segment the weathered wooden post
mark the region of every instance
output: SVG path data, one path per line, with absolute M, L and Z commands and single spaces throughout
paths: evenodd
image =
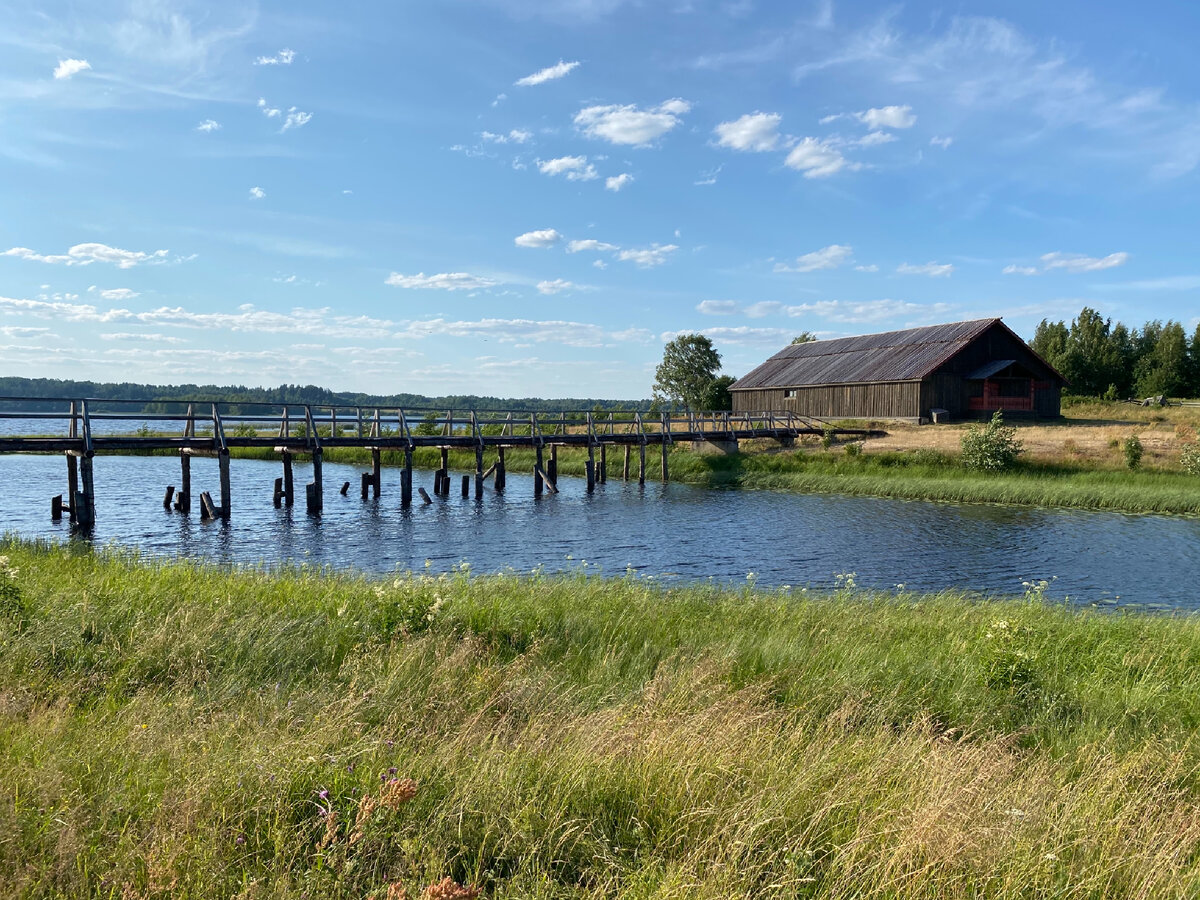
M 165 510 L 169 512 L 171 509 L 173 496 L 175 489 L 173 485 L 169 485 L 166 490 L 163 502 L 164 511 Z
M 449 447 L 440 447 L 440 455 L 442 478 L 442 494 L 448 497 L 450 490 L 450 483 L 448 463 L 448 457 Z
M 372 449 L 372 487 L 374 499 L 379 499 L 381 494 L 381 452 L 380 448 L 376 447 Z
M 550 481 L 556 484 L 558 475 L 557 468 L 557 453 L 558 449 L 557 445 L 552 444 L 550 448 L 550 457 L 549 466 L 545 469 Z
M 93 526 L 95 522 L 95 507 L 92 454 L 85 452 L 79 460 L 81 488 L 72 505 L 74 509 L 77 505 L 76 516 L 76 521 L 80 526 L 89 527 Z
M 190 501 L 192 497 L 191 478 L 191 455 L 187 448 L 180 450 L 181 484 L 176 504 L 176 510 L 184 514 L 190 514 Z
M 315 515 L 321 515 L 323 508 L 322 449 L 318 446 L 312 450 L 313 476 L 313 482 L 306 486 L 307 513 Z
M 428 504 L 433 503 L 429 495 L 423 487 L 419 487 L 418 490 L 419 494 L 423 500 L 424 504 Z
M 629 480 L 630 470 L 631 446 L 627 443 L 624 447 L 623 459 L 622 478 L 625 482 Z
M 639 485 L 645 485 L 646 459 L 646 444 L 644 436 L 639 446 L 639 466 L 638 481 Z
M 670 426 L 667 413 L 662 413 L 661 471 L 661 479 L 665 484 L 668 480 L 668 464 L 669 436 Z
M 471 475 L 463 475 L 461 479 L 461 493 L 463 498 L 468 498 L 470 494 Z
M 73 523 L 77 522 L 77 514 L 75 506 L 75 499 L 78 492 L 78 460 L 74 451 L 68 451 L 66 455 L 68 476 L 68 482 L 67 507 L 69 511 L 69 521 Z M 70 405 L 70 414 L 69 437 L 73 439 L 78 437 L 78 427 L 76 415 L 76 404 L 73 400 Z
M 506 473 L 505 460 L 505 448 L 502 446 L 498 446 L 498 457 L 494 483 L 494 489 L 498 492 L 502 492 L 505 488 Z
M 62 517 L 63 507 L 63 499 L 61 494 L 52 497 L 51 506 L 51 515 L 52 521 L 60 521 Z
M 601 444 L 600 448 L 599 481 L 600 484 L 605 484 L 607 480 L 607 444 Z
M 411 505 L 413 489 L 413 471 L 412 448 L 405 448 L 404 454 L 405 458 L 404 467 L 401 473 L 401 504 L 405 507 Z
M 543 468 L 543 448 L 539 443 L 535 449 L 534 493 L 535 497 L 541 497 L 543 490 L 543 480 L 542 476 Z
M 273 502 L 274 508 L 280 508 L 282 504 L 283 494 L 283 481 L 282 477 L 274 479 Z
M 223 519 L 229 520 L 231 512 L 230 460 L 229 449 L 223 449 L 218 454 L 220 493 L 221 498 L 220 515 Z
M 586 477 L 587 483 L 587 490 L 589 493 L 594 491 L 596 480 L 594 447 L 589 441 L 588 450 L 588 458 L 585 464 Z
M 293 454 L 285 450 L 282 455 L 283 463 L 283 492 L 284 502 L 287 507 L 293 507 L 294 500 Z

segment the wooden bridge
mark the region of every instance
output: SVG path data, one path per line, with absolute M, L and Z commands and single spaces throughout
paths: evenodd
M 660 447 L 662 481 L 668 481 L 668 449 L 676 442 L 705 442 L 736 450 L 736 441 L 768 437 L 788 446 L 800 435 L 881 436 L 883 431 L 837 428 L 822 420 L 783 412 L 701 412 L 667 413 L 568 411 L 549 413 L 514 411 L 474 411 L 276 404 L 233 401 L 204 402 L 0 397 L 0 453 L 64 453 L 67 461 L 67 493 L 52 497 L 51 517 L 67 516 L 79 527 L 88 528 L 96 521 L 93 461 L 95 454 L 174 451 L 180 457 L 180 486 L 166 488 L 165 508 L 186 514 L 192 509 L 191 458 L 216 457 L 219 468 L 219 504 L 205 491 L 198 498 L 202 518 L 230 518 L 232 507 L 229 471 L 231 449 L 264 448 L 280 457 L 284 471 L 275 482 L 274 505 L 294 505 L 293 456 L 304 455 L 312 459 L 313 479 L 305 488 L 306 511 L 319 516 L 323 507 L 322 457 L 326 448 L 360 448 L 372 452 L 372 470 L 361 474 L 361 496 L 379 498 L 382 488 L 381 453 L 386 450 L 402 452 L 405 460 L 399 476 L 401 505 L 413 503 L 413 451 L 420 447 L 439 448 L 441 467 L 434 472 L 433 495 L 450 494 L 448 454 L 452 448 L 474 450 L 474 496 L 481 499 L 488 477 L 497 491 L 505 490 L 505 448 L 531 448 L 535 451 L 534 496 L 557 492 L 557 448 L 585 447 L 587 490 L 608 480 L 608 447 L 623 449 L 622 477 L 630 479 L 632 452 L 637 450 L 637 482 L 645 483 L 647 446 Z M 470 495 L 472 475 L 462 475 L 462 496 Z M 495 451 L 495 463 L 485 469 L 487 451 Z M 424 503 L 433 502 L 427 490 L 416 488 Z M 349 493 L 349 481 L 339 491 Z

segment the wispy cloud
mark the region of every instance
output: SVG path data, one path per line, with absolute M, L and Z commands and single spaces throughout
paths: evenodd
M 255 59 L 254 65 L 258 66 L 275 65 L 291 65 L 296 55 L 293 50 L 284 48 L 276 54 L 272 56 L 260 56 Z
M 659 266 L 665 263 L 673 253 L 679 249 L 677 245 L 672 244 L 664 245 L 654 244 L 649 248 L 620 250 L 616 255 L 619 260 L 632 262 L 640 268 L 649 268 Z
M 912 112 L 911 106 L 900 106 L 895 105 L 878 108 L 873 108 L 860 112 L 854 113 L 854 117 L 873 130 L 885 128 L 898 129 L 906 129 L 915 125 L 917 118 Z
M 168 262 L 167 256 L 169 251 L 164 249 L 151 252 L 131 251 L 116 248 L 100 243 L 82 243 L 70 247 L 65 254 L 56 254 L 44 255 L 23 247 L 16 247 L 0 252 L 0 256 L 12 257 L 45 263 L 72 266 L 84 266 L 98 262 L 112 264 L 123 270 L 141 264 L 160 264 Z
M 831 300 L 787 306 L 786 313 L 793 317 L 809 317 L 814 316 L 836 322 L 859 324 L 875 323 L 898 320 L 903 325 L 926 323 L 943 317 L 954 310 L 952 305 L 944 303 L 922 304 L 891 299 L 864 302 Z
M 568 253 L 576 253 L 585 251 L 602 252 L 615 251 L 619 249 L 617 245 L 593 239 L 584 239 L 580 240 L 571 240 L 566 247 Z
M 647 343 L 653 340 L 653 334 L 643 329 L 635 328 L 612 330 L 595 324 L 564 320 L 536 320 L 516 318 L 485 318 L 477 320 L 448 320 L 444 317 L 410 322 L 394 334 L 395 339 L 420 339 L 443 336 L 461 338 L 494 340 L 500 343 L 554 343 L 572 347 L 602 347 L 630 341 Z
M 551 295 L 578 290 L 580 286 L 568 280 L 560 279 L 544 280 L 537 283 L 536 288 L 538 292 L 544 295 Z
M 783 263 L 777 263 L 773 269 L 777 272 L 797 272 L 802 273 L 837 268 L 852 259 L 853 251 L 851 246 L 834 244 L 802 255 L 797 258 L 795 264 L 790 266 Z
M 618 145 L 645 146 L 655 141 L 679 125 L 682 116 L 691 109 L 690 103 L 677 97 L 652 108 L 641 109 L 635 105 L 606 105 L 586 107 L 578 112 L 574 118 L 574 124 L 587 136 L 608 141 Z
M 605 186 L 606 190 L 618 192 L 635 180 L 631 174 L 627 173 L 622 173 L 616 176 L 611 176 L 606 179 Z
M 500 283 L 491 279 L 466 273 L 440 273 L 427 276 L 423 273 L 408 275 L 392 272 L 384 282 L 389 285 L 409 289 L 433 289 L 451 291 L 484 289 L 492 287 Z
M 578 61 L 566 62 L 560 59 L 559 62 L 517 80 L 514 85 L 526 87 L 537 85 L 564 77 L 581 65 Z
M 298 110 L 298 107 L 290 107 L 287 113 L 283 124 L 281 128 L 281 132 L 285 132 L 291 129 L 302 127 L 308 123 L 313 117 L 311 113 Z
M 549 248 L 562 240 L 562 235 L 555 229 L 551 228 L 526 232 L 514 238 L 514 244 L 519 247 L 534 248 Z
M 204 133 L 211 133 L 221 129 L 221 124 L 212 119 L 205 119 L 196 126 L 195 130 Z
M 861 164 L 849 162 L 831 142 L 811 137 L 805 137 L 793 147 L 785 161 L 787 166 L 803 173 L 805 178 L 818 178 L 829 177 L 844 169 L 853 170 L 861 168 Z
M 1130 254 L 1126 252 L 1116 252 L 1100 258 L 1092 257 L 1076 254 L 1068 254 L 1060 252 L 1053 252 L 1042 255 L 1041 259 L 1044 270 L 1062 270 L 1072 273 L 1078 273 L 1098 271 L 1121 266 L 1129 260 Z
M 913 275 L 922 275 L 932 277 L 947 277 L 953 273 L 955 269 L 954 264 L 942 264 L 934 262 L 928 262 L 924 264 L 910 264 L 906 262 L 899 265 L 895 271 L 900 274 Z
M 568 156 L 547 160 L 537 160 L 536 163 L 540 172 L 547 175 L 564 175 L 568 180 L 577 181 L 585 181 L 594 180 L 600 176 L 594 166 L 588 162 L 587 156 Z
M 260 186 L 255 186 L 249 189 L 249 197 L 252 199 L 263 199 L 265 196 L 265 192 Z

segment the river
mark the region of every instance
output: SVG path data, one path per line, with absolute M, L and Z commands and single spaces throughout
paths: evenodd
M 296 463 L 297 507 L 275 510 L 270 499 L 279 463 L 234 459 L 231 466 L 231 521 L 200 522 L 197 501 L 190 517 L 162 509 L 165 486 L 178 483 L 178 462 L 172 458 L 100 456 L 95 461 L 97 521 L 92 540 L 137 548 L 145 554 L 240 564 L 306 563 L 383 573 L 402 569 L 446 571 L 466 562 L 476 571 L 582 570 L 659 579 L 820 588 L 833 586 L 848 572 L 864 587 L 928 591 L 961 588 L 984 594 L 1021 594 L 1023 582 L 1051 580 L 1048 597 L 1090 603 L 1190 609 L 1200 608 L 1200 519 L 745 490 L 716 490 L 679 484 L 607 482 L 589 496 L 581 479 L 561 478 L 561 493 L 534 500 L 532 477 L 511 473 L 503 495 L 488 487 L 482 501 L 453 496 L 402 510 L 399 503 L 399 470 L 385 468 L 380 501 L 359 499 L 360 468 L 325 462 L 325 514 L 317 519 L 303 512 L 303 485 L 310 479 L 310 465 Z M 50 521 L 50 496 L 66 490 L 66 466 L 61 456 L 0 455 L 0 529 L 24 537 L 69 540 L 70 525 Z M 192 463 L 193 492 L 218 494 L 216 460 L 198 458 Z M 432 472 L 417 471 L 414 483 L 432 489 Z M 352 482 L 348 497 L 337 492 L 344 481 Z

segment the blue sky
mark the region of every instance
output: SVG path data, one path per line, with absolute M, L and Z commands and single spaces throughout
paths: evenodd
M 664 339 L 695 329 L 712 337 L 730 374 L 740 375 L 804 330 L 834 336 L 998 314 L 1027 337 L 1041 317 L 1070 318 L 1085 303 L 1129 324 L 1174 317 L 1193 329 L 1200 315 L 1200 266 L 1195 258 L 1200 124 L 1196 54 L 1200 10 L 1189 4 L 997 3 L 892 5 L 738 0 L 377 3 L 0 3 L 0 374 L 162 382 L 317 383 L 338 389 L 557 396 L 647 397 Z

